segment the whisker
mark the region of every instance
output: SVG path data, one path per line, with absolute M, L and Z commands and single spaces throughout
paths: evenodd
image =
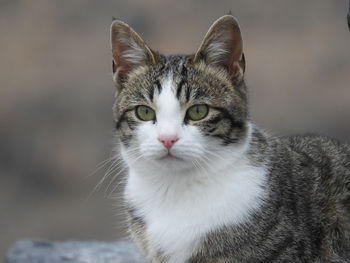
M 88 175 L 87 177 L 89 177 L 95 174 L 104 167 L 115 158 L 112 157 L 110 157 L 105 160 L 101 162 L 97 165 L 95 170 Z
M 107 170 L 102 178 L 93 189 L 89 195 L 88 194 L 88 199 L 92 197 L 91 196 L 99 190 L 104 182 L 108 177 L 113 169 L 114 169 L 120 164 L 122 160 L 120 158 L 116 158 L 112 163 L 108 169 Z
M 119 176 L 121 174 L 125 171 L 126 171 L 126 167 L 120 167 L 120 169 L 117 173 L 113 175 L 113 177 L 110 181 L 105 191 L 105 195 L 110 196 L 109 195 L 109 194 L 107 195 L 107 193 L 110 187 L 113 183 Z M 112 191 L 113 193 L 113 190 Z
M 112 194 L 116 194 L 115 192 L 121 184 L 125 183 L 126 180 L 120 180 L 112 190 L 107 196 L 107 198 L 111 198 L 112 196 Z M 121 194 L 121 196 L 115 196 L 117 195 L 113 196 L 119 199 L 120 198 L 121 198 L 122 194 L 123 193 L 119 193 Z
M 225 161 L 227 160 L 220 155 L 214 152 L 210 151 L 206 149 L 202 149 L 204 152 L 218 158 L 224 161 Z

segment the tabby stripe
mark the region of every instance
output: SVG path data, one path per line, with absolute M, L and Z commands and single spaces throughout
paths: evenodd
M 216 134 L 214 135 L 209 135 L 217 138 L 218 138 L 222 140 L 223 140 L 223 146 L 234 143 L 235 143 L 239 140 L 236 138 L 229 138 L 229 137 L 225 135 Z
M 290 247 L 292 242 L 293 242 L 293 238 L 290 236 L 289 236 L 282 242 L 276 245 L 275 249 L 271 252 L 271 254 L 260 261 L 262 263 L 269 263 L 273 262 L 280 256 L 284 253 L 286 249 Z
M 136 210 L 135 208 L 131 208 L 127 210 L 129 211 L 128 212 L 133 221 L 136 221 L 140 223 L 144 224 L 144 221 L 142 217 L 137 215 L 136 214 Z
M 214 127 L 212 128 L 209 130 L 207 131 L 210 133 L 205 135 L 211 136 L 210 132 L 211 133 L 213 133 L 217 128 L 218 127 Z
M 217 116 L 213 118 L 208 120 L 207 123 L 209 124 L 213 124 L 213 125 L 218 123 L 219 122 L 223 119 L 221 116 Z
M 127 121 L 125 117 L 126 114 L 130 111 L 135 110 L 133 109 L 129 109 L 125 111 L 124 111 L 120 117 L 119 117 L 117 121 L 116 119 L 115 128 L 116 130 L 120 129 L 121 125 L 123 121 Z
M 183 88 L 183 87 L 186 83 L 187 75 L 187 69 L 183 63 L 182 66 L 181 73 L 180 73 L 182 78 L 178 86 L 177 93 L 176 95 L 178 99 L 180 98 L 181 92 Z M 188 95 L 186 96 L 188 102 L 189 95 Z M 188 85 L 187 86 L 188 88 Z M 188 96 L 188 99 L 187 97 Z
M 129 146 L 130 140 L 131 142 L 132 136 L 130 135 L 124 135 L 119 138 L 121 138 L 121 142 L 126 146 Z
M 230 136 L 235 128 L 242 129 L 244 125 L 244 123 L 240 121 L 236 121 L 230 114 L 226 109 L 218 107 L 212 107 L 221 113 L 220 114 L 220 115 L 207 122 L 213 124 L 217 123 L 222 120 L 226 119 L 229 121 L 230 125 L 229 129 L 225 132 L 221 134 L 217 134 L 213 135 L 214 134 L 209 134 L 209 136 L 212 136 L 220 139 L 223 141 L 222 144 L 224 146 L 234 143 L 238 142 L 238 138 L 231 138 Z
M 244 122 L 240 121 L 236 121 L 226 109 L 219 107 L 212 107 L 215 109 L 219 111 L 223 114 L 223 118 L 228 119 L 230 121 L 231 125 L 231 127 L 240 128 L 240 129 L 243 128 L 244 124 Z
M 307 247 L 304 241 L 302 240 L 301 239 L 298 243 L 297 248 L 298 254 L 298 258 L 304 258 L 306 255 L 305 251 Z
M 138 97 L 143 98 L 141 99 L 147 100 L 147 95 L 143 94 L 145 93 L 140 90 L 136 90 L 138 91 L 135 91 L 135 96 Z
M 189 102 L 190 100 L 190 89 L 189 85 L 187 85 L 186 94 L 186 102 Z
M 123 122 L 124 121 L 126 112 L 124 112 L 119 118 L 116 122 L 115 124 L 115 128 L 116 130 L 120 129 L 122 121 Z
M 194 99 L 199 99 L 203 97 L 205 97 L 205 91 L 204 93 L 203 89 L 195 89 L 193 96 Z
M 244 98 L 242 99 L 246 99 L 247 97 L 246 86 L 244 82 L 244 79 L 241 79 L 237 84 L 236 82 L 235 87 L 237 87 L 235 91 L 238 93 L 239 97 Z
M 183 77 L 187 77 L 187 67 L 186 69 L 185 65 L 183 65 L 181 71 L 182 78 Z
M 160 94 L 162 90 L 162 87 L 159 80 L 158 79 L 155 83 L 156 86 L 158 90 L 159 95 Z
M 178 85 L 176 95 L 177 99 L 180 99 L 181 94 L 183 87 L 185 84 L 185 80 L 182 79 Z
M 153 85 L 149 88 L 148 92 L 149 90 L 149 97 L 151 102 L 153 102 L 154 94 L 154 85 Z
M 262 229 L 261 234 L 261 238 L 257 240 L 257 244 L 263 244 L 268 243 L 268 240 L 273 240 L 277 237 L 275 237 L 276 234 L 279 235 L 281 231 L 281 230 L 279 227 L 282 223 L 283 225 L 283 219 L 281 219 L 281 218 L 278 212 L 277 213 L 274 218 L 274 219 L 270 220 L 272 221 Z
M 137 123 L 136 121 L 130 120 L 126 120 L 126 122 L 130 130 L 133 130 L 131 131 L 135 130 Z

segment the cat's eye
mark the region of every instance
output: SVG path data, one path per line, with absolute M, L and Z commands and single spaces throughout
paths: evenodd
M 203 119 L 207 116 L 209 111 L 209 107 L 207 105 L 203 104 L 197 104 L 199 105 L 194 105 L 192 106 L 188 109 L 186 114 L 189 119 L 195 121 L 197 121 Z
M 137 106 L 135 110 L 136 111 L 136 115 L 140 120 L 145 121 L 150 121 L 155 120 L 156 115 L 154 110 L 151 108 L 150 107 L 141 105 L 142 106 Z

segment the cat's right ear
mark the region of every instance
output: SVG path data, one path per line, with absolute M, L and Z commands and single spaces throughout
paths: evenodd
M 113 59 L 112 63 L 113 71 L 113 80 L 116 86 L 127 78 L 129 73 L 138 67 L 157 63 L 156 62 L 156 56 L 140 37 L 130 26 L 123 22 L 118 20 L 114 20 L 111 26 L 111 44 Z

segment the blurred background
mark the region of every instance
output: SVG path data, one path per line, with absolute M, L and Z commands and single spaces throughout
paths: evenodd
M 111 179 L 106 179 L 99 190 L 92 192 L 112 163 L 108 162 L 113 146 L 113 124 L 111 108 L 113 103 L 114 89 L 111 79 L 111 58 L 109 42 L 109 26 L 113 16 L 126 21 L 141 35 L 152 48 L 167 53 L 191 53 L 196 50 L 210 25 L 214 20 L 230 11 L 239 19 L 244 38 L 247 63 L 247 82 L 250 89 L 251 117 L 260 126 L 277 135 L 310 131 L 326 134 L 350 142 L 350 34 L 346 25 L 347 0 L 300 0 L 288 1 L 266 0 L 223 0 L 219 1 L 199 0 L 96 1 L 92 0 L 59 1 L 39 0 L 0 0 L 0 222 L 0 256 L 4 253 L 15 240 L 25 238 L 42 238 L 56 240 L 78 239 L 115 240 L 123 236 L 124 223 L 119 210 L 120 199 L 110 197 L 116 181 L 108 188 Z M 95 172 L 93 171 L 106 160 L 106 166 Z

